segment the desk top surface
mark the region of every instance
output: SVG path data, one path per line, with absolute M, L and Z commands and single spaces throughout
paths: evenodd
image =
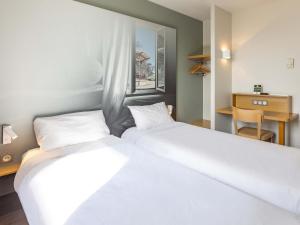
M 263 95 L 259 94 L 249 93 L 234 93 L 231 95 L 238 96 L 250 96 L 257 97 L 272 98 L 286 98 L 293 97 L 289 95 L 273 94 Z
M 276 112 L 264 111 L 264 119 L 267 120 L 275 121 L 288 122 L 298 119 L 298 117 L 299 115 L 294 113 L 290 113 Z M 222 108 L 217 110 L 218 113 L 228 115 L 232 115 L 232 107 L 225 107 L 227 108 Z

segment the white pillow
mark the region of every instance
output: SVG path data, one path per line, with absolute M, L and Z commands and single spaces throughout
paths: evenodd
M 164 102 L 160 102 L 162 103 L 157 103 L 152 105 L 140 106 L 128 106 L 133 117 L 135 121 L 136 126 L 138 130 L 142 130 L 151 128 L 156 127 L 163 124 L 174 122 L 172 118 L 169 114 L 168 110 Z
M 49 150 L 70 145 L 86 142 L 93 141 L 100 139 L 109 135 L 109 129 L 106 124 L 104 116 L 102 110 L 96 111 L 82 112 L 49 117 L 43 117 L 35 119 L 34 124 L 34 128 L 36 136 L 37 141 L 42 150 Z

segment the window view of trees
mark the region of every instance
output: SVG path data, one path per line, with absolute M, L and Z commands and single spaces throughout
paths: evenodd
M 136 47 L 135 45 L 136 51 L 136 61 L 135 65 L 136 89 L 151 89 L 155 88 L 156 78 L 156 51 L 155 53 L 156 45 L 156 32 L 150 29 L 144 27 L 140 27 L 136 29 Z
M 136 39 L 135 48 L 135 90 L 145 90 L 150 89 L 164 91 L 165 87 L 165 34 L 163 30 L 159 30 L 151 28 L 146 26 L 144 27 L 136 27 L 135 41 Z
M 128 83 L 127 93 L 128 95 L 151 94 L 159 92 L 165 92 L 166 90 L 165 86 L 166 72 L 166 27 L 160 25 L 149 23 L 140 23 L 140 22 L 135 24 L 134 43 L 133 45 L 134 57 L 133 61 L 134 65 L 134 71 L 131 78 Z
M 154 65 L 148 60 L 152 59 L 147 55 L 147 53 L 143 51 L 137 51 L 136 54 L 136 66 L 135 64 L 136 70 L 136 89 L 150 89 L 155 88 L 155 65 Z

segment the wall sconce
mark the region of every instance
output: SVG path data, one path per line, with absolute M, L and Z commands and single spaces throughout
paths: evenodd
M 3 125 L 2 128 L 2 144 L 11 144 L 13 140 L 14 140 L 19 137 L 18 136 L 13 130 L 11 125 Z
M 228 49 L 223 49 L 222 52 L 222 57 L 223 59 L 227 59 L 227 60 L 231 59 L 231 51 Z

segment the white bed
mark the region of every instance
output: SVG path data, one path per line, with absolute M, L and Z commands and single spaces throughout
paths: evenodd
M 183 123 L 176 122 L 172 122 L 149 129 L 141 130 L 134 127 L 129 129 L 123 134 L 122 138 L 134 144 L 139 147 L 154 153 L 159 156 L 166 158 L 227 184 L 295 214 L 300 215 L 300 150 L 240 137 L 224 133 L 201 128 Z
M 29 151 L 25 156 L 20 169 L 16 176 L 15 183 L 15 188 L 20 198 L 30 225 L 197 225 L 201 224 L 206 225 L 300 225 L 300 219 L 296 215 L 201 174 L 198 172 L 173 161 L 136 147 L 123 140 L 112 136 L 108 136 L 98 141 L 89 142 L 70 146 L 50 151 L 36 150 Z

